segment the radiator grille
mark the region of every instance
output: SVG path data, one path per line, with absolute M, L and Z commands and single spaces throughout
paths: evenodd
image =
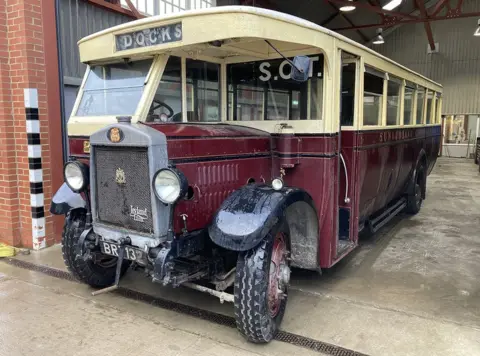
M 98 220 L 103 223 L 110 224 L 145 233 L 153 233 L 152 208 L 150 190 L 150 180 L 147 148 L 115 147 L 95 146 L 95 164 L 96 203 Z

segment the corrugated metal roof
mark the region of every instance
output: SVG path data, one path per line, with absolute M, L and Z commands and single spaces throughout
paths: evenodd
M 60 39 L 63 64 L 63 74 L 68 77 L 79 78 L 83 77 L 86 66 L 80 62 L 77 42 L 81 38 L 104 29 L 126 22 L 131 21 L 131 18 L 121 14 L 105 10 L 81 0 L 61 0 L 60 3 Z
M 388 36 L 384 45 L 371 47 L 380 53 L 428 77 L 444 86 L 443 114 L 480 114 L 480 38 L 472 36 L 477 26 L 477 18 L 464 18 L 460 19 L 431 22 L 435 42 L 439 43 L 439 53 L 427 54 L 428 43 L 423 24 L 419 24 L 403 26 Z M 480 1 L 474 0 L 465 0 L 463 11 L 468 12 L 480 11 Z

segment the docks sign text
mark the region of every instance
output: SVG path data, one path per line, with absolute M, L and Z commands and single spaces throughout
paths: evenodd
M 116 47 L 117 51 L 122 51 L 132 49 L 158 45 L 182 40 L 182 23 L 176 23 L 142 30 L 118 35 L 115 36 L 116 42 Z

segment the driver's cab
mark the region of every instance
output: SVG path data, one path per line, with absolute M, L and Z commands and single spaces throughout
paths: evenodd
M 244 28 L 244 15 L 252 11 L 247 8 L 219 8 L 206 11 L 200 16 L 184 13 L 176 20 L 149 19 L 136 25 L 126 24 L 88 37 L 79 41 L 81 60 L 89 66 L 68 124 L 69 136 L 88 136 L 107 125 L 116 123 L 119 116 L 131 116 L 132 123 L 143 122 L 147 124 L 179 123 L 226 124 L 250 127 L 271 133 L 302 134 L 339 132 L 333 116 L 324 115 L 334 101 L 334 91 L 325 89 L 333 84 L 332 75 L 335 66 L 331 59 L 335 41 L 329 33 L 312 29 L 308 30 L 289 20 L 285 22 L 264 13 L 250 15 L 261 25 L 281 29 L 291 27 L 293 32 L 280 34 L 276 30 L 266 36 L 260 28 Z M 139 41 L 152 29 L 163 34 L 169 33 L 171 41 L 160 44 Z M 229 32 L 213 31 L 210 24 L 230 29 Z M 314 32 L 314 37 L 306 35 Z M 134 36 L 137 42 L 131 42 Z

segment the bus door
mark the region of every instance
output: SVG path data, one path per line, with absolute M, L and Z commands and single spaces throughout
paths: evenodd
M 357 244 L 358 234 L 358 203 L 355 192 L 356 184 L 356 164 L 357 156 L 356 152 L 358 131 L 358 115 L 360 84 L 360 62 L 359 58 L 342 51 L 340 78 L 340 100 L 339 141 L 338 178 L 338 240 L 336 258 L 347 252 Z

